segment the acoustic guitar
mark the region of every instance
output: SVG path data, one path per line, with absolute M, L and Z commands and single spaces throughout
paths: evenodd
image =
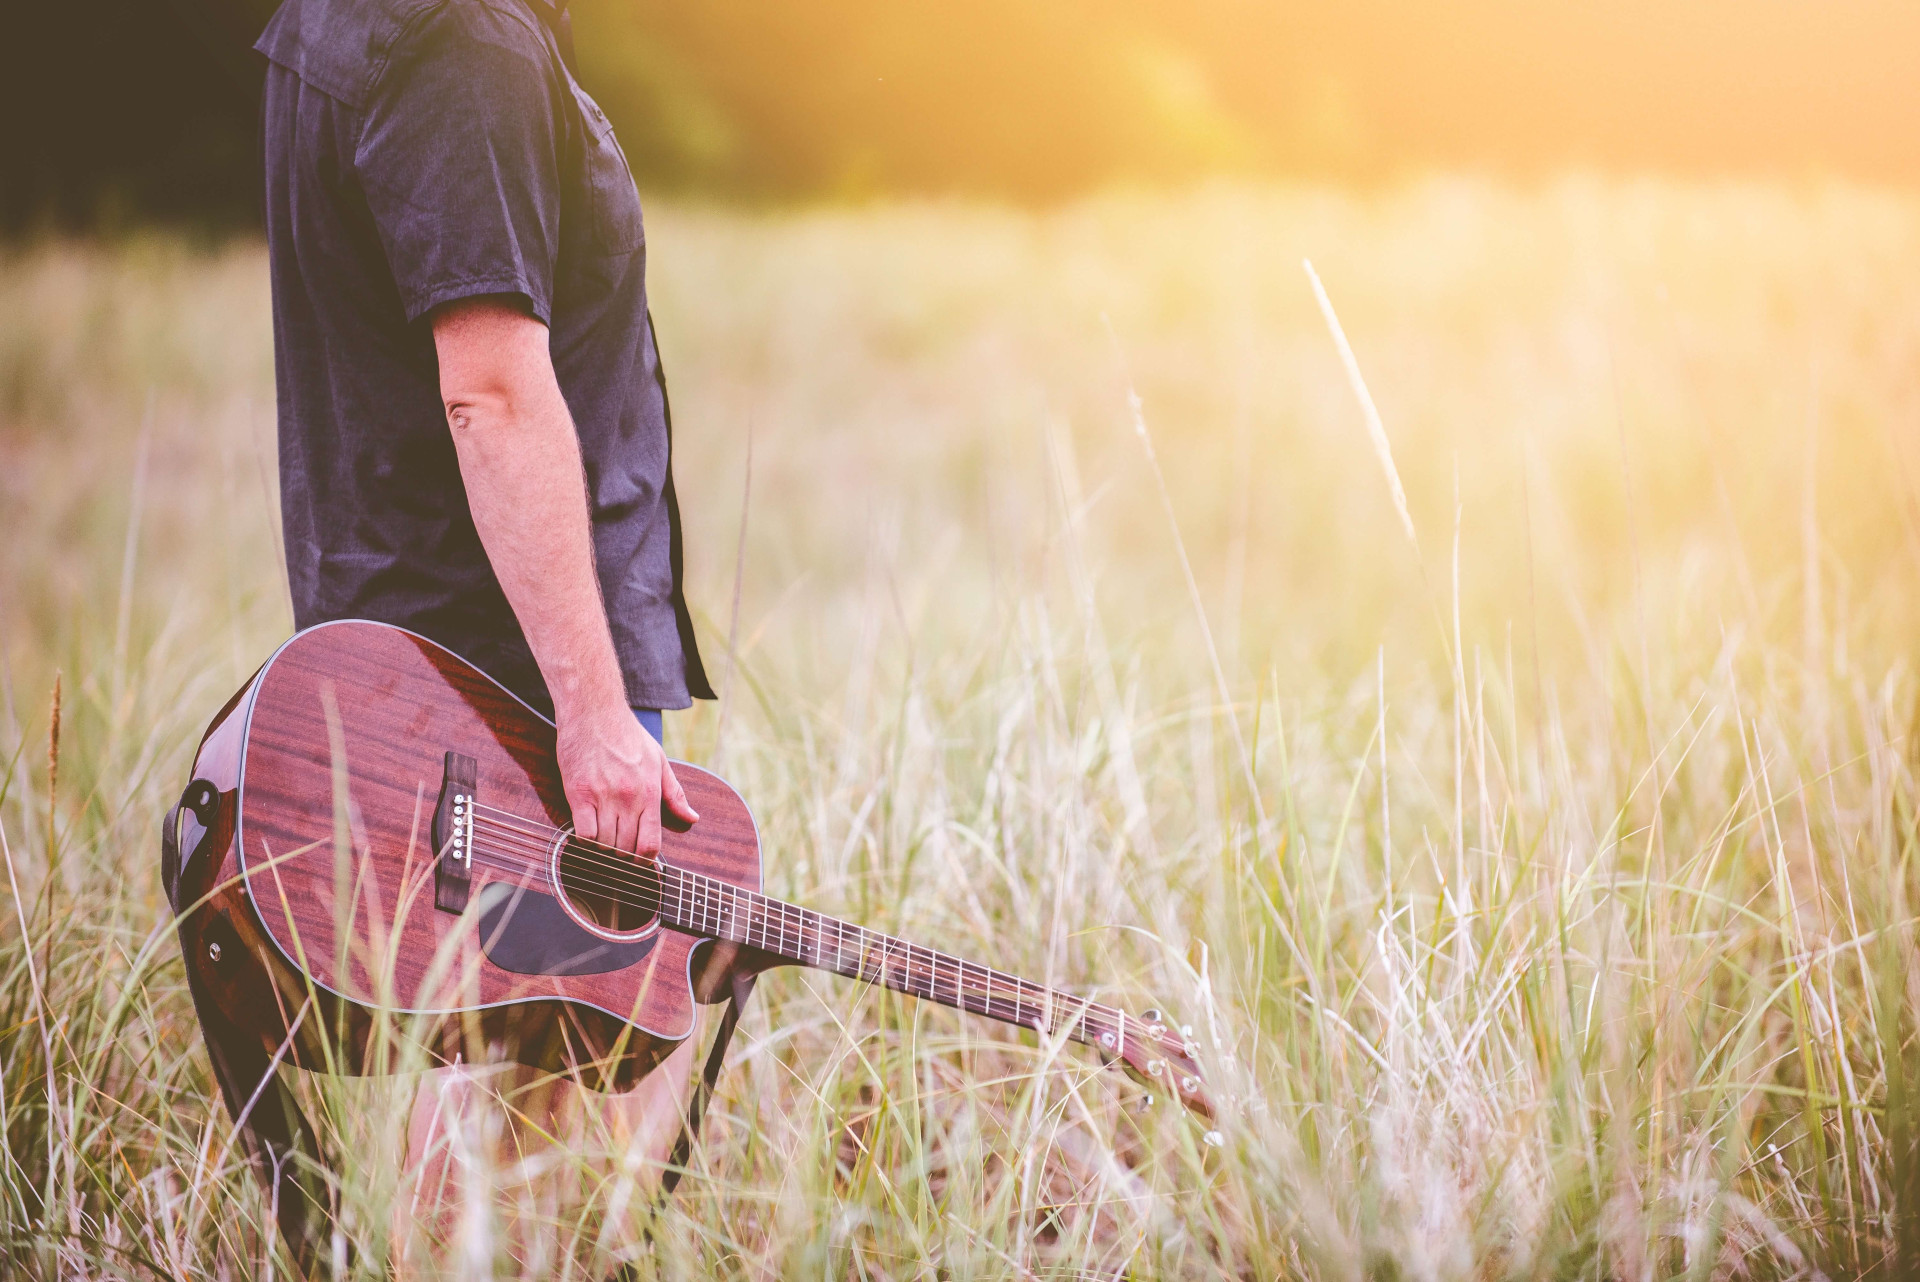
M 444 1063 L 484 1051 L 563 1072 L 596 1089 L 626 1089 L 693 1032 L 696 1003 L 720 1001 L 735 973 L 785 964 L 823 970 L 1085 1045 L 1206 1118 L 1213 1115 L 1190 1036 L 1150 1010 L 1138 1016 L 763 894 L 760 842 L 747 803 L 716 774 L 675 761 L 676 774 L 701 819 L 690 827 L 671 820 L 658 859 L 641 859 L 574 836 L 555 758 L 555 726 L 463 658 L 403 628 L 346 620 L 305 630 L 286 642 L 216 716 L 200 743 L 184 808 L 194 816 L 178 876 L 183 951 L 198 980 L 232 1022 L 281 1059 L 334 1072 L 381 1072 L 390 1067 L 394 1029 Z

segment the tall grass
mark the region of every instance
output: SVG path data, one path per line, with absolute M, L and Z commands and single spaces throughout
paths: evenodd
M 1223 1110 L 1224 1148 L 1077 1053 L 822 975 L 778 971 L 760 985 L 700 1160 L 659 1222 L 641 1276 L 991 1278 L 1101 1270 L 1180 1278 L 1902 1276 L 1917 1260 L 1913 934 L 1916 496 L 1920 201 L 1852 189 L 1703 188 L 1569 181 L 1525 192 L 1444 180 L 1370 198 L 1243 189 L 1101 199 L 1039 215 L 936 205 L 765 215 L 662 206 L 651 223 L 655 298 L 674 392 L 693 599 L 731 699 L 669 720 L 676 755 L 719 764 L 757 810 L 775 893 L 1196 1027 Z M 10 880 L 0 935 L 0 1231 L 12 1270 L 31 1276 L 285 1276 L 263 1204 L 211 1089 L 155 873 L 154 831 L 203 721 L 289 627 L 273 517 L 271 354 L 262 253 L 141 241 L 17 248 L 0 259 L 0 815 Z M 529 1273 L 593 1278 L 634 1241 L 646 1199 L 616 1135 L 589 1123 L 539 1206 Z M 308 1084 L 338 1150 L 355 1271 L 380 1273 L 402 1157 L 403 1091 L 370 1081 Z M 1418 543 L 1409 540 L 1301 259 L 1312 258 L 1379 410 Z M 498 1258 L 498 1226 L 484 1206 L 462 1228 L 461 1268 Z

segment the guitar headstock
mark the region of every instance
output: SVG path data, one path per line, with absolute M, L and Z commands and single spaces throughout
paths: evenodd
M 1122 1016 L 1122 1043 L 1119 1057 L 1128 1073 L 1154 1091 L 1164 1091 L 1202 1119 L 1211 1122 L 1216 1112 L 1197 1060 L 1199 1049 L 1189 1028 L 1172 1026 L 1158 1010 L 1148 1009 L 1139 1016 Z M 1209 1143 L 1219 1143 L 1218 1132 L 1207 1132 Z

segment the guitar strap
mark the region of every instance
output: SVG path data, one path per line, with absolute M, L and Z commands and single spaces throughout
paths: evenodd
M 193 965 L 185 968 L 192 1000 L 223 1102 L 271 1202 L 275 1223 L 300 1272 L 311 1277 L 324 1260 L 333 1276 L 345 1276 L 350 1260 L 350 1240 L 336 1230 L 338 1203 L 332 1168 L 320 1145 L 318 1131 L 309 1123 L 280 1074 L 280 1058 L 232 1023 L 200 981 Z M 182 920 L 182 885 L 197 885 L 223 799 L 212 785 L 196 778 L 164 817 L 161 836 L 161 879 L 178 931 Z M 659 1203 L 672 1194 L 684 1174 L 743 1007 L 754 989 L 755 974 L 733 974 L 729 996 L 661 1181 Z M 202 831 L 183 860 L 180 836 L 183 811 L 198 822 Z
M 686 1170 L 686 1165 L 704 1119 L 705 1109 L 711 1098 L 724 1063 L 725 1053 L 736 1030 L 741 1011 L 754 989 L 756 974 L 737 972 L 731 976 L 730 996 L 715 1034 L 699 1080 L 689 1101 L 687 1115 L 662 1175 L 659 1198 L 662 1202 L 673 1193 Z
M 317 1136 L 280 1075 L 278 1057 L 233 1024 L 202 985 L 193 966 L 185 967 L 192 999 L 222 1099 L 269 1198 L 278 1230 L 302 1273 L 311 1276 L 320 1262 L 328 1260 L 336 1277 L 346 1273 L 347 1238 L 332 1231 L 338 1206 L 330 1170 Z M 179 930 L 182 908 L 181 886 L 202 884 L 201 867 L 222 800 L 212 785 L 196 779 L 165 817 L 162 827 L 162 882 Z M 183 810 L 199 822 L 202 833 L 183 862 L 180 850 L 180 829 Z

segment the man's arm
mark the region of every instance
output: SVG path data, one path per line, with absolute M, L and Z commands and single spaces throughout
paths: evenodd
M 660 749 L 629 709 L 596 575 L 579 441 L 552 367 L 547 327 L 501 298 L 480 298 L 451 304 L 431 313 L 443 400 L 474 522 L 489 560 L 532 650 L 555 704 L 558 760 L 576 830 L 582 837 L 645 855 L 660 849 L 660 800 L 688 823 L 697 819 Z

